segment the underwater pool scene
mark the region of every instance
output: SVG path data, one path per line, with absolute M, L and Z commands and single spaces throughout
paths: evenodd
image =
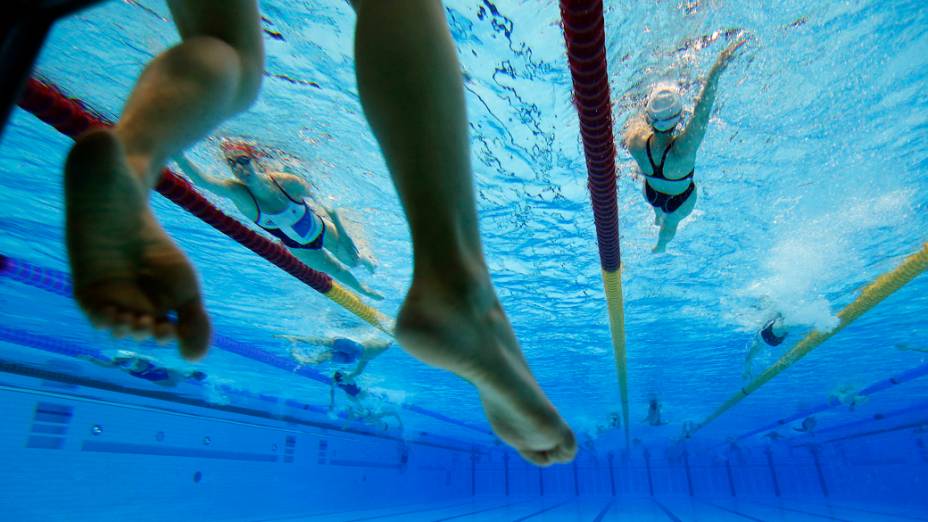
M 176 344 L 115 337 L 92 326 L 74 301 L 65 238 L 63 165 L 76 136 L 92 124 L 117 121 L 144 65 L 180 39 L 163 0 L 109 0 L 63 18 L 53 26 L 20 101 L 0 137 L 0 519 L 11 521 L 738 521 L 928 521 L 928 229 L 928 3 L 923 0 L 603 0 L 446 0 L 441 2 L 462 69 L 480 235 L 493 283 L 533 374 L 576 436 L 577 455 L 570 463 L 536 467 L 494 434 L 473 385 L 407 354 L 391 330 L 413 276 L 411 232 L 379 146 L 362 109 L 355 71 L 355 12 L 346 0 L 260 1 L 266 61 L 262 90 L 255 103 L 167 164 L 170 171 L 150 199 L 155 215 L 195 267 L 214 330 L 208 354 L 197 362 L 183 359 Z M 332 215 L 324 225 L 352 239 L 361 262 L 351 269 L 362 291 L 309 271 L 231 200 L 201 187 L 197 174 L 230 180 L 242 149 L 254 154 L 263 167 L 302 179 Z M 697 117 L 694 107 L 718 56 L 744 39 L 723 73 L 694 169 L 695 205 L 663 252 L 653 252 L 660 228 L 642 186 L 646 178 L 622 138 L 641 115 L 656 85 L 670 85 L 682 95 L 683 124 Z M 616 190 L 596 180 L 593 137 L 614 153 Z M 604 113 L 583 105 L 598 63 L 609 100 Z M 570 4 L 601 5 L 603 24 L 571 23 Z M 619 222 L 595 220 L 613 204 Z

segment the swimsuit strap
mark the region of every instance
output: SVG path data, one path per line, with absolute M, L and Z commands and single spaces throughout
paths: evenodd
M 649 137 L 646 143 L 646 150 L 649 161 L 652 168 L 652 175 L 645 177 L 650 177 L 672 181 L 676 180 L 670 180 L 665 176 L 663 171 L 666 160 L 666 158 L 676 140 L 671 140 L 670 144 L 665 149 L 662 155 L 661 161 L 659 165 L 655 164 L 651 151 L 651 144 L 654 137 L 653 132 Z
M 675 142 L 675 139 L 671 139 L 670 144 L 666 147 L 664 152 L 662 156 L 661 165 L 660 165 L 662 173 L 663 175 L 663 170 L 666 159 L 666 158 L 668 154 L 672 148 Z
M 664 174 L 664 168 L 667 156 L 675 143 L 675 139 L 671 140 L 669 145 L 665 149 L 662 155 L 661 162 L 659 165 L 655 164 L 653 158 L 651 151 L 651 144 L 654 134 L 652 133 L 649 137 L 646 144 L 646 150 L 649 161 L 652 168 L 652 175 L 645 175 L 646 178 L 654 178 L 669 181 L 680 181 L 693 178 L 695 169 L 685 176 L 674 179 L 667 178 Z
M 291 197 L 287 192 L 278 182 L 272 174 L 269 177 L 276 187 L 293 203 L 301 205 L 305 205 L 306 204 L 304 200 L 297 200 Z
M 651 151 L 651 144 L 654 134 L 652 133 L 648 138 L 646 144 L 646 150 L 648 159 L 650 164 L 652 168 L 652 176 L 658 172 L 658 167 L 655 165 Z

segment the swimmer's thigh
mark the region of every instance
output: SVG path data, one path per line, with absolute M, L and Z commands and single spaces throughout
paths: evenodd
M 694 189 L 692 193 L 682 205 L 673 212 L 665 215 L 668 221 L 672 221 L 678 223 L 691 214 L 694 209 L 698 199 L 698 189 Z

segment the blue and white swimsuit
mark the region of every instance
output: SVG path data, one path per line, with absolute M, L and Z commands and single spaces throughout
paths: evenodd
M 292 198 L 272 176 L 271 180 L 274 184 L 288 199 L 289 203 L 285 209 L 280 212 L 272 214 L 262 212 L 257 200 L 250 190 L 247 191 L 254 201 L 258 214 L 255 222 L 258 226 L 279 239 L 287 248 L 317 250 L 322 250 L 326 228 L 324 221 L 311 209 L 305 200 Z

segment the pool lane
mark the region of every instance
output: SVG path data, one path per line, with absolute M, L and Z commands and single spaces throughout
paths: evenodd
M 455 521 L 482 522 L 598 522 L 621 521 L 650 522 L 820 522 L 824 521 L 851 522 L 885 521 L 892 522 L 919 521 L 928 522 L 928 516 L 910 510 L 903 514 L 898 507 L 861 505 L 838 505 L 790 499 L 781 501 L 733 499 L 706 499 L 675 496 L 631 499 L 618 497 L 586 498 L 551 498 L 515 499 L 495 498 L 419 503 L 404 503 L 381 507 L 311 513 L 289 517 L 267 519 L 261 522 L 432 522 Z
M 713 499 L 704 502 L 718 509 L 724 509 L 748 516 L 771 522 L 821 522 L 829 520 L 837 522 L 860 522 L 861 517 L 845 518 L 821 509 L 811 508 L 794 504 L 789 501 L 782 501 L 778 503 L 761 502 L 750 500 Z
M 898 506 L 863 505 L 863 506 L 840 502 L 836 504 L 828 501 L 814 502 L 800 501 L 795 504 L 801 507 L 810 507 L 814 508 L 821 507 L 826 507 L 843 516 L 856 520 L 884 520 L 888 522 L 917 521 L 928 522 L 928 510 L 919 512 L 915 512 L 911 510 L 905 512 Z

